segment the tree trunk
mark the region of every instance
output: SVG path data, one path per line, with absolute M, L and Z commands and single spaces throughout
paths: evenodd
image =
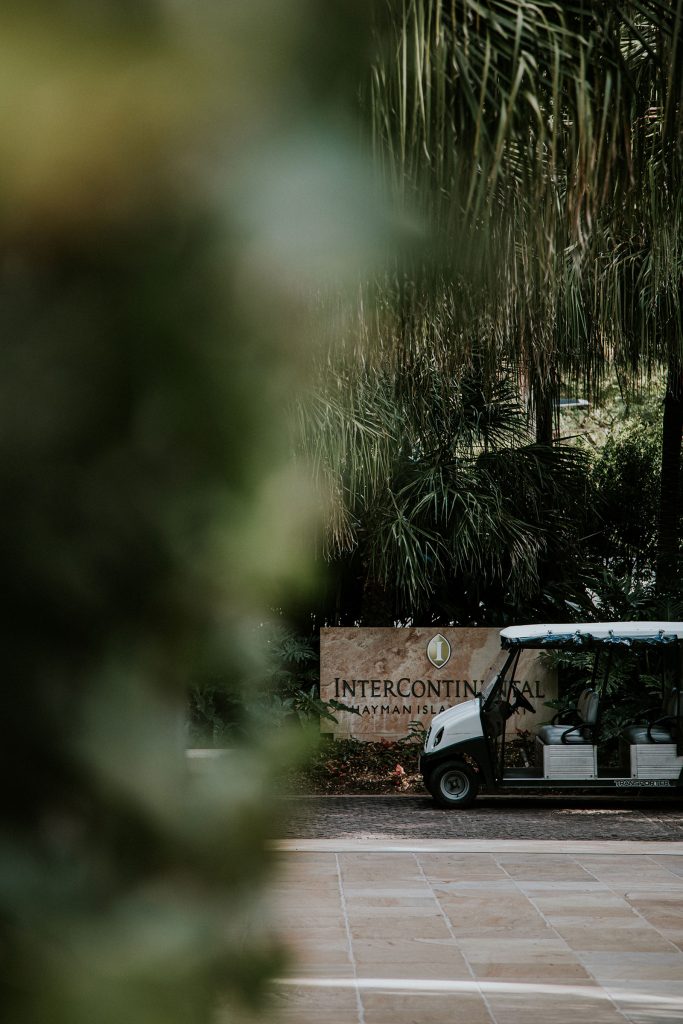
M 683 431 L 683 371 L 678 361 L 671 358 L 668 369 L 662 435 L 661 486 L 658 531 L 656 586 L 659 593 L 670 592 L 675 589 L 679 574 L 680 475 L 681 465 L 681 447 Z
M 553 395 L 550 389 L 542 386 L 538 381 L 533 384 L 533 399 L 535 414 L 535 425 L 536 443 L 551 446 L 553 442 Z

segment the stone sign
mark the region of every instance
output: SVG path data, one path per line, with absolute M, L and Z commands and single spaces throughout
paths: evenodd
M 321 730 L 338 738 L 351 737 L 369 740 L 385 737 L 395 739 L 408 734 L 412 721 L 427 726 L 435 714 L 479 693 L 494 672 L 500 670 L 507 653 L 500 650 L 499 628 L 357 628 L 321 628 L 320 633 L 320 670 L 321 696 L 324 701 L 335 700 L 357 710 L 358 714 L 337 712 L 338 724 L 321 719 Z M 508 722 L 508 733 L 524 730 L 535 732 L 539 725 L 550 720 L 555 712 L 543 703 L 557 696 L 557 678 L 535 651 L 523 651 L 515 675 L 517 684 L 536 709 L 535 713 L 521 711 Z

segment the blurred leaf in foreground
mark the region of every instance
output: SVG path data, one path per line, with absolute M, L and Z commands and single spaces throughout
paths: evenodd
M 0 835 L 0 1007 L 6 1024 L 166 1024 L 207 1020 L 222 1000 L 234 1021 L 263 995 L 263 979 L 276 962 L 259 893 L 267 863 L 263 840 L 272 831 L 271 780 L 293 753 L 288 734 L 254 731 L 216 771 L 193 781 L 185 773 L 182 712 L 188 679 L 200 669 L 216 666 L 237 690 L 259 673 L 260 655 L 249 642 L 264 610 L 311 583 L 306 548 L 313 514 L 306 477 L 290 465 L 283 410 L 308 363 L 311 335 L 305 292 L 358 267 L 382 234 L 360 160 L 328 111 L 358 23 L 353 5 L 286 4 L 190 4 L 65 2 L 8 4 L 0 15 L 0 85 L 4 130 L 0 146 L 0 468 L 3 484 L 0 525 L 3 571 L 3 820 Z M 337 194 L 329 168 L 353 167 L 353 186 Z M 300 158 L 311 203 L 295 186 Z M 288 138 L 288 124 L 302 143 L 299 158 Z

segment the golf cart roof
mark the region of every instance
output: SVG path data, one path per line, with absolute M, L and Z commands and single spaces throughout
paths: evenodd
M 594 648 L 611 645 L 631 646 L 641 644 L 668 644 L 683 638 L 683 622 L 643 621 L 637 622 L 569 623 L 532 624 L 505 628 L 501 632 L 501 646 L 506 649 L 521 647 L 530 648 Z

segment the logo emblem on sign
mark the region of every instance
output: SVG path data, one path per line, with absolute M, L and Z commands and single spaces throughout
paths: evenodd
M 430 662 L 435 668 L 440 669 L 446 665 L 451 656 L 451 647 L 448 640 L 442 634 L 436 634 L 429 643 L 427 647 L 427 655 Z

